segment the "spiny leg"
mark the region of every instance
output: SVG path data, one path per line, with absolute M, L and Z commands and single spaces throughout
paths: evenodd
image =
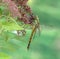
M 40 37 L 40 30 L 41 32 L 40 24 L 38 16 L 36 16 L 36 19 L 37 27 L 39 35 Z
M 40 23 L 38 21 L 37 26 L 38 24 L 37 29 L 40 37 L 41 28 L 40 30 Z

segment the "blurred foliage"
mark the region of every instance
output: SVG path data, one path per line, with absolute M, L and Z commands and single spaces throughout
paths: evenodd
M 33 1 L 28 4 L 31 6 L 31 7 L 34 13 L 38 15 L 40 19 L 40 22 L 43 26 L 43 24 L 48 26 L 52 26 L 60 28 L 60 0 L 40 0 L 36 1 L 38 0 L 33 0 Z M 30 1 L 31 1 L 32 0 L 30 0 Z
M 10 13 L 8 9 L 7 5 L 6 5 L 2 3 L 0 5 L 1 5 L 0 8 L 0 29 L 9 30 L 9 31 L 12 30 L 23 30 L 23 27 L 19 26 L 13 17 L 10 16 Z M 14 26 L 15 26 L 15 27 L 14 28 Z
M 5 32 L 5 30 L 2 34 L 1 32 L 0 39 L 0 59 L 60 59 L 60 0 L 29 0 L 28 4 L 30 5 L 34 13 L 35 14 L 39 16 L 40 20 L 41 28 L 41 32 L 39 37 L 38 32 L 35 34 L 34 39 L 34 41 L 33 39 L 30 47 L 30 49 L 31 50 L 27 51 L 26 46 L 27 46 L 29 37 L 31 33 L 31 32 L 30 28 L 29 31 L 28 29 L 26 35 L 22 37 L 23 36 L 20 37 L 16 36 L 16 34 L 9 32 L 11 31 Z M 2 14 L 2 10 L 5 8 L 3 6 L 3 9 L 0 5 L 0 14 Z M 6 41 L 7 39 L 6 35 L 8 35 L 9 38 L 8 41 Z M 3 24 L 5 21 L 3 22 L 2 20 Z M 15 21 L 14 24 L 15 26 Z M 1 28 L 1 24 L 0 26 Z

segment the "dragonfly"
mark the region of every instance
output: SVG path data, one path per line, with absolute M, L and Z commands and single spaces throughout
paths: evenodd
M 30 28 L 31 26 L 32 31 L 28 42 L 27 49 L 31 48 L 30 47 L 30 45 L 35 33 L 36 33 L 37 29 L 39 30 L 39 34 L 40 32 L 40 24 L 38 16 L 35 16 L 32 11 L 30 7 L 29 7 L 27 3 L 29 1 L 27 0 L 2 0 L 6 3 L 8 3 L 8 5 L 9 9 L 14 17 L 18 16 L 17 17 L 17 20 L 15 21 L 19 22 L 23 22 L 23 24 L 28 25 L 29 25 Z M 21 30 L 17 30 L 17 34 L 19 35 L 19 31 Z M 22 33 L 25 33 L 25 30 L 22 30 Z M 27 27 L 26 26 L 26 28 L 27 28 Z
M 22 20 L 25 24 L 29 24 L 29 25 L 32 29 L 32 30 L 29 40 L 27 47 L 27 49 L 29 49 L 31 41 L 32 41 L 33 37 L 37 30 L 38 28 L 40 34 L 40 24 L 38 16 L 35 16 L 32 11 L 31 9 L 27 4 L 28 0 L 18 0 L 16 1 L 17 5 L 21 8 L 19 9 L 20 11 L 21 16 L 20 20 Z M 24 32 L 25 32 L 25 31 L 24 30 Z

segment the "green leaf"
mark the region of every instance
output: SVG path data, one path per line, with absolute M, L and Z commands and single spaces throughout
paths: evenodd
M 1 27 L 5 30 L 13 31 L 14 30 L 22 30 L 25 29 L 21 26 L 19 26 L 15 20 L 16 19 L 14 19 L 11 17 L 5 18 L 7 17 L 1 17 L 0 20 L 0 25 L 1 23 L 0 27 Z
M 2 52 L 0 52 L 0 59 L 9 59 L 12 58 L 8 55 Z

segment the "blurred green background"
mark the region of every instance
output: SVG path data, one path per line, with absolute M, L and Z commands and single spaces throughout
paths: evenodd
M 28 44 L 28 40 L 31 33 L 31 32 L 32 31 L 28 30 L 25 37 L 23 37 L 17 38 L 19 37 L 15 38 L 20 40 L 10 39 L 6 42 L 2 40 L 4 39 L 0 38 L 0 59 L 60 59 L 60 0 L 29 0 L 29 2 L 28 3 L 33 11 L 33 12 L 36 16 L 37 14 L 40 20 L 41 32 L 39 37 L 39 33 L 37 32 L 34 37 L 34 38 L 31 43 L 31 45 L 29 50 L 29 52 L 26 48 Z M 9 36 L 11 34 L 10 32 Z M 12 35 L 11 36 L 12 38 Z

